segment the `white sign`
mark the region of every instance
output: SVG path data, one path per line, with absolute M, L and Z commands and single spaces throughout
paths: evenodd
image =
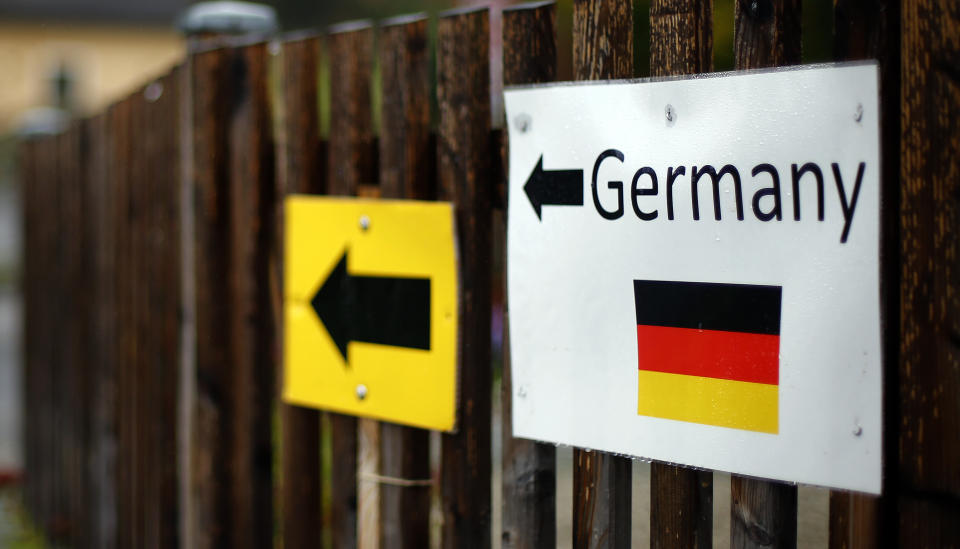
M 876 64 L 848 64 L 655 81 L 563 84 L 509 89 L 505 94 L 509 136 L 508 282 L 513 390 L 513 427 L 515 436 L 766 478 L 875 493 L 881 488 L 881 359 L 879 301 L 880 191 L 878 75 Z

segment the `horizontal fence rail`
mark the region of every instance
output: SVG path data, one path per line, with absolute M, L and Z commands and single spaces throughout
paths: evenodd
M 714 473 L 659 462 L 650 465 L 650 539 L 639 540 L 632 511 L 632 460 L 588 449 L 573 449 L 572 529 L 558 533 L 558 451 L 551 445 L 513 438 L 504 241 L 509 139 L 490 96 L 501 67 L 505 85 L 552 82 L 571 58 L 573 80 L 606 80 L 638 77 L 638 51 L 649 52 L 650 76 L 690 75 L 714 70 L 716 14 L 711 0 L 575 0 L 510 6 L 496 19 L 483 7 L 439 13 L 351 23 L 273 38 L 212 36 L 190 40 L 190 51 L 178 66 L 92 117 L 73 121 L 63 133 L 24 139 L 17 154 L 24 210 L 25 504 L 34 521 L 54 544 L 73 547 L 522 548 L 572 544 L 574 548 L 711 547 L 717 538 L 714 491 Z M 835 60 L 879 60 L 882 122 L 881 294 L 884 396 L 883 496 L 830 493 L 829 547 L 960 547 L 960 295 L 958 239 L 960 200 L 959 12 L 952 3 L 836 0 L 833 6 Z M 455 207 L 459 261 L 458 430 L 443 434 L 282 403 L 284 196 L 293 193 L 448 201 Z M 797 486 L 733 475 L 730 490 L 730 547 L 795 547 L 800 531 Z M 802 3 L 736 0 L 732 6 L 734 68 L 739 70 L 799 64 L 802 59 Z M 501 418 L 495 412 L 496 364 L 502 364 Z M 501 486 L 494 487 L 495 463 L 502 463 Z

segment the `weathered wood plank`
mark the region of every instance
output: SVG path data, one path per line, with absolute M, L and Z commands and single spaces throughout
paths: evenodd
M 735 10 L 734 49 L 735 66 L 739 69 L 772 67 L 801 63 L 801 0 L 736 0 Z
M 797 542 L 797 489 L 795 485 L 736 476 L 731 477 L 731 545 L 736 548 L 777 546 L 782 547 L 795 547 Z M 762 68 L 800 63 L 801 41 L 801 6 L 799 0 L 792 0 L 780 2 L 737 0 L 735 8 L 735 68 L 740 69 Z
M 442 441 L 441 472 L 443 511 L 442 545 L 449 548 L 490 548 L 491 480 L 491 364 L 490 360 L 491 238 L 491 199 L 493 185 L 490 176 L 489 20 L 487 8 L 458 10 L 442 14 L 438 23 L 437 90 L 439 107 L 438 164 L 439 196 L 454 202 L 460 255 L 459 274 L 459 392 L 457 433 L 443 435 Z
M 435 195 L 435 147 L 430 135 L 430 87 L 428 29 L 429 18 L 417 15 L 384 21 L 381 27 L 378 50 L 381 78 L 381 118 L 379 148 L 379 172 L 381 197 L 431 200 Z M 430 485 L 416 484 L 430 478 L 429 431 L 382 422 L 380 432 L 380 474 L 384 477 L 415 482 L 411 485 L 386 482 L 380 483 L 381 547 L 411 549 L 429 546 Z
M 370 22 L 358 22 L 331 27 L 327 42 L 330 64 L 330 137 L 328 141 L 328 163 L 327 192 L 336 195 L 355 195 L 359 184 L 372 181 L 374 177 L 370 82 L 373 54 L 373 30 Z M 358 451 L 357 422 L 353 417 L 331 413 L 330 418 L 332 443 L 331 488 L 332 537 L 334 549 L 351 549 L 357 546 L 357 464 Z
M 713 25 L 712 2 L 701 0 L 654 0 L 650 6 L 650 68 L 652 76 L 666 76 L 709 72 L 713 70 Z
M 712 545 L 713 482 L 712 473 L 655 462 L 651 466 L 651 548 L 708 547 Z M 651 75 L 664 76 L 708 72 L 712 70 L 713 44 L 712 2 L 705 0 L 655 0 L 650 6 L 650 24 L 651 30 L 650 63 Z
M 901 149 L 900 240 L 901 246 L 899 403 L 900 411 L 898 478 L 901 546 L 960 546 L 960 533 L 956 520 L 960 490 L 960 379 L 960 236 L 956 228 L 960 225 L 960 128 L 956 122 L 960 106 L 960 12 L 956 4 L 925 0 L 902 3 L 901 72 Z
M 508 319 L 505 317 L 502 385 L 501 390 L 502 414 L 502 474 L 503 496 L 501 544 L 505 548 L 528 549 L 556 546 L 556 449 L 552 445 L 514 438 L 512 430 L 512 388 L 510 364 Z M 520 84 L 554 81 L 556 77 L 557 58 L 555 5 L 552 1 L 533 4 L 525 4 L 506 9 L 503 13 L 503 80 L 505 86 Z M 507 146 L 505 142 L 501 154 L 506 159 Z
M 283 42 L 281 84 L 283 94 L 281 124 L 277 147 L 277 166 L 279 193 L 323 193 L 325 180 L 324 163 L 319 135 L 318 93 L 317 86 L 320 38 L 314 34 L 289 39 Z M 320 443 L 320 411 L 280 403 L 281 439 L 281 507 L 283 543 L 285 547 L 319 547 L 321 538 L 316 531 L 322 519 L 321 502 L 322 485 Z M 282 331 L 282 261 L 277 261 L 273 285 L 276 289 L 275 316 Z M 282 204 L 278 200 L 277 221 L 277 250 L 282 250 L 283 240 Z M 278 347 L 277 364 L 281 363 Z
M 227 125 L 230 103 L 228 92 L 230 56 L 227 50 L 215 49 L 191 55 L 189 62 L 191 106 L 189 122 L 191 126 L 192 150 L 188 158 L 191 183 L 189 191 L 193 199 L 193 272 L 195 337 L 190 386 L 191 394 L 185 395 L 189 409 L 189 504 L 188 524 L 185 529 L 186 543 L 198 549 L 231 545 L 232 535 L 228 510 L 231 477 L 229 461 L 230 433 L 227 420 L 232 414 L 229 391 L 230 339 L 229 287 L 225 284 L 229 263 L 229 183 Z
M 229 290 L 230 373 L 226 385 L 231 396 L 231 414 L 223 419 L 229 422 L 230 440 L 228 459 L 231 477 L 229 512 L 233 547 L 269 547 L 273 540 L 272 421 L 275 393 L 274 357 L 276 338 L 270 290 L 270 260 L 273 255 L 276 203 L 274 148 L 267 84 L 267 44 L 262 42 L 230 50 L 230 111 L 228 125 L 229 159 L 229 248 L 227 275 Z
M 574 503 L 573 546 L 577 549 L 608 547 L 612 548 L 629 547 L 631 542 L 631 463 L 629 459 L 599 452 L 574 448 L 573 497 Z M 599 0 L 575 0 L 573 7 L 573 64 L 575 80 L 628 78 L 633 76 L 633 4 L 627 0 L 607 2 Z

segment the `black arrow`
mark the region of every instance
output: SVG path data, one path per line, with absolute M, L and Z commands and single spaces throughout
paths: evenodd
M 311 301 L 311 305 L 346 361 L 348 341 L 355 341 L 428 350 L 430 346 L 430 301 L 431 291 L 429 278 L 415 278 L 363 276 L 354 276 L 347 272 L 347 253 L 346 250 L 338 263 Z
M 542 221 L 542 205 L 548 205 L 583 206 L 583 170 L 559 170 L 543 171 L 543 155 L 541 155 L 533 171 L 524 186 L 524 190 L 538 217 Z

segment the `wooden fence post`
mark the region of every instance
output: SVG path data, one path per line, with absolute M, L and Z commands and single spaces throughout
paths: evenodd
M 556 448 L 552 445 L 514 438 L 512 430 L 512 390 L 509 345 L 509 304 L 505 304 L 504 311 L 503 368 L 501 394 L 502 432 L 502 544 L 504 548 L 528 549 L 556 546 Z M 556 77 L 557 59 L 555 4 L 551 1 L 514 6 L 503 10 L 503 85 L 511 85 L 554 81 Z M 504 131 L 504 145 L 501 153 L 506 164 L 507 160 L 506 131 Z
M 460 363 L 457 433 L 444 435 L 442 440 L 441 475 L 444 520 L 442 538 L 443 548 L 490 548 L 491 481 L 491 365 L 490 361 L 491 245 L 491 197 L 493 193 L 490 171 L 489 23 L 487 7 L 449 11 L 441 14 L 438 26 L 437 77 L 439 111 L 438 158 L 439 197 L 454 202 L 458 235 L 460 296 L 458 354 Z
M 403 198 L 429 200 L 434 198 L 435 151 L 430 134 L 430 92 L 428 18 L 422 14 L 385 20 L 381 26 L 378 51 L 381 80 L 381 120 L 379 145 L 380 189 L 382 198 Z M 380 484 L 381 548 L 415 549 L 429 546 L 430 484 L 422 484 L 430 478 L 429 431 L 384 422 L 380 426 L 380 471 L 384 479 Z
M 281 83 L 282 88 L 281 123 L 277 149 L 277 171 L 279 194 L 277 201 L 276 248 L 278 254 L 271 288 L 276 287 L 274 313 L 279 330 L 276 363 L 282 364 L 283 291 L 283 263 L 280 254 L 283 249 L 283 195 L 293 193 L 323 193 L 325 186 L 324 159 L 319 134 L 318 91 L 317 86 L 320 38 L 315 35 L 288 37 L 282 45 Z M 320 412 L 312 409 L 280 403 L 281 436 L 281 495 L 282 531 L 284 547 L 319 548 L 322 540 L 317 528 L 322 522 L 321 498 L 322 486 L 320 440 L 321 433 Z
M 359 183 L 373 181 L 374 176 L 370 84 L 373 50 L 373 28 L 369 22 L 364 21 L 333 26 L 329 29 L 328 44 L 331 89 L 330 136 L 328 143 L 328 169 L 327 190 L 330 195 L 356 195 Z M 358 444 L 356 418 L 340 414 L 329 413 L 333 452 L 331 468 L 332 532 L 334 549 L 351 549 L 357 546 L 358 525 L 357 518 L 358 503 L 357 486 Z
M 901 154 L 900 235 L 901 251 L 899 393 L 900 422 L 898 471 L 894 480 L 899 487 L 899 543 L 904 546 L 931 547 L 960 546 L 960 426 L 960 263 L 960 148 L 960 130 L 956 113 L 960 112 L 960 95 L 957 90 L 960 53 L 960 16 L 956 4 L 924 0 L 902 3 L 901 41 Z
M 573 521 L 573 545 L 574 549 L 613 548 L 625 548 L 631 545 L 631 507 L 632 463 L 630 459 L 601 452 L 574 448 L 573 495 L 574 506 Z M 573 7 L 573 64 L 575 80 L 588 80 L 628 78 L 633 77 L 633 4 L 628 0 L 605 1 L 599 0 L 575 0 Z
M 797 547 L 797 487 L 791 484 L 755 479 L 733 475 L 731 479 L 731 546 L 735 548 L 764 547 Z M 801 43 L 801 6 L 799 0 L 790 0 L 782 2 L 737 0 L 735 8 L 735 68 L 740 69 L 764 68 L 800 63 Z
M 702 471 L 661 463 L 652 463 L 651 468 L 651 547 L 655 549 L 678 548 L 703 548 L 712 546 L 713 520 L 713 487 L 712 472 Z M 650 48 L 650 68 L 653 76 L 665 76 L 709 72 L 713 69 L 712 25 L 712 2 L 708 0 L 656 0 L 651 3 L 650 14 L 651 39 Z

